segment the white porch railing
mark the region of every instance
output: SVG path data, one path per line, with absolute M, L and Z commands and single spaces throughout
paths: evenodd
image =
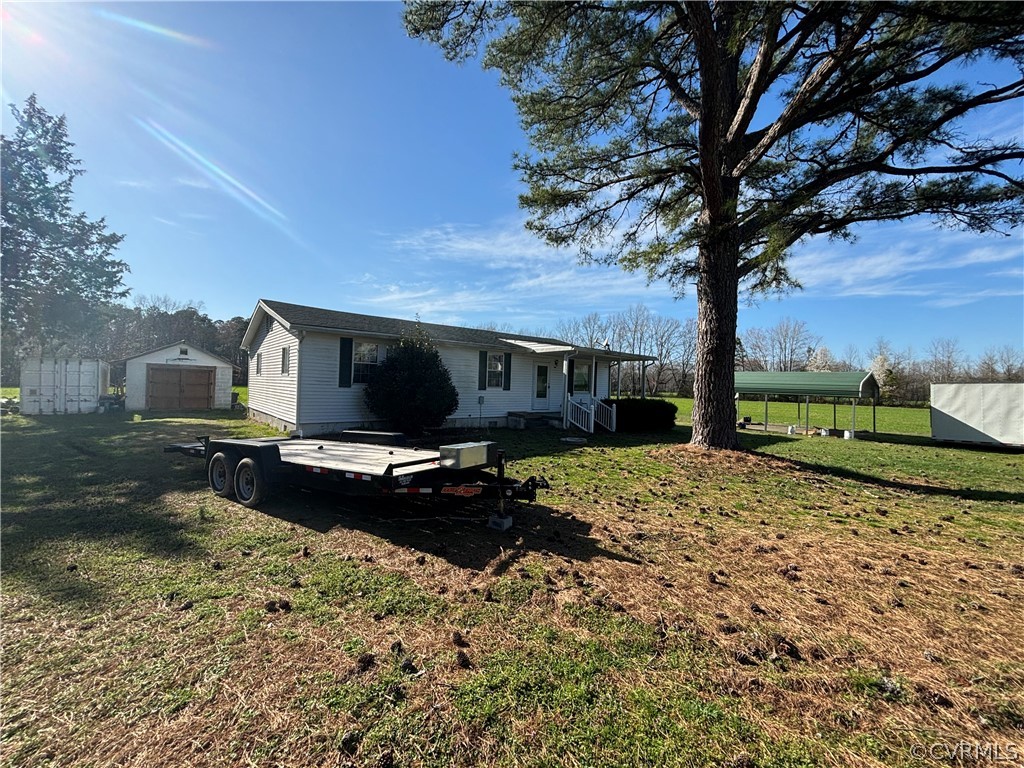
M 594 419 L 596 423 L 612 433 L 616 432 L 616 404 L 608 405 L 601 401 L 595 401 Z
M 594 406 L 591 404 L 583 404 L 568 397 L 567 406 L 567 419 L 569 423 L 588 433 L 594 433 Z

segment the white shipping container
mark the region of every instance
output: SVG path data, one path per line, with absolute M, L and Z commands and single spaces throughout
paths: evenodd
M 1013 446 L 1024 446 L 1024 383 L 967 383 L 963 384 L 931 384 L 931 430 L 933 440 Z
M 40 415 L 74 413 L 92 413 L 98 411 L 99 397 L 108 393 L 110 377 L 109 363 L 96 359 L 52 358 L 32 358 L 24 361 L 21 370 L 20 388 L 21 412 L 28 415 Z

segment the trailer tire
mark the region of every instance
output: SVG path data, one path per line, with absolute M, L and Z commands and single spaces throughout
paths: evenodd
M 208 482 L 211 490 L 218 496 L 229 499 L 235 495 L 234 482 L 237 460 L 223 452 L 218 452 L 212 457 L 208 466 Z
M 247 507 L 254 508 L 264 500 L 268 494 L 268 485 L 257 462 L 251 458 L 245 458 L 238 462 L 234 475 L 234 482 L 235 496 L 238 502 Z

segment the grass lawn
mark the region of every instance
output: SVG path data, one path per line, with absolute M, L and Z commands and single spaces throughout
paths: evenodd
M 248 386 L 233 386 L 232 389 L 233 392 L 237 392 L 239 395 L 238 401 L 244 405 L 247 405 L 248 401 Z
M 881 433 L 931 436 L 929 408 L 913 408 L 880 406 L 876 408 L 877 429 Z M 836 405 L 834 413 L 832 404 L 810 403 L 810 425 L 819 427 L 849 430 L 852 424 L 853 410 L 849 403 Z M 783 425 L 804 425 L 807 418 L 804 404 L 776 402 L 769 402 L 768 423 Z M 737 406 L 737 418 L 751 417 L 752 421 L 761 424 L 764 420 L 764 401 L 740 400 Z M 872 411 L 870 403 L 859 403 L 856 410 L 856 430 L 858 434 L 872 429 Z M 689 398 L 670 398 L 665 398 L 678 406 L 677 423 L 688 425 L 692 423 L 693 400 Z
M 209 494 L 199 461 L 161 453 L 162 444 L 199 434 L 254 435 L 266 432 L 231 413 L 154 418 L 114 415 L 3 419 L 2 507 L 3 714 L 0 757 L 4 766 L 203 766 L 270 765 L 523 766 L 940 766 L 951 762 L 919 745 L 1022 745 L 1024 724 L 1024 518 L 1024 458 L 1019 454 L 934 446 L 916 436 L 850 441 L 741 432 L 747 452 L 703 452 L 686 448 L 687 427 L 659 436 L 596 436 L 584 447 L 560 443 L 560 431 L 494 431 L 487 435 L 510 451 L 512 475 L 545 474 L 553 485 L 502 534 L 485 528 L 473 506 L 389 505 L 284 489 L 255 511 Z
M 0 399 L 19 399 L 20 391 L 20 387 L 2 387 L 0 390 Z

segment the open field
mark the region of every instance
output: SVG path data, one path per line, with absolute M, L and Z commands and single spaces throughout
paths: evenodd
M 198 434 L 249 435 L 263 431 L 232 414 L 154 418 L 111 415 L 3 419 L 2 549 L 3 719 L 0 758 L 5 766 L 330 766 L 607 765 L 750 766 L 949 765 L 944 756 L 963 743 L 1024 753 L 1024 456 L 936 446 L 919 437 L 851 441 L 741 433 L 747 453 L 707 453 L 686 448 L 687 428 L 658 436 L 598 436 L 582 447 L 563 444 L 557 431 L 491 432 L 513 457 L 512 475 L 545 474 L 553 486 L 504 533 L 487 530 L 473 507 L 368 503 L 288 489 L 254 512 L 208 493 L 200 461 L 162 454 L 161 445 Z
M 888 406 L 878 406 L 876 412 L 878 433 L 918 435 L 930 436 L 930 412 L 928 408 L 912 408 Z M 835 414 L 831 403 L 812 403 L 810 407 L 810 426 L 830 428 L 835 424 L 837 429 L 847 430 L 851 429 L 853 410 L 849 403 L 835 405 Z M 770 401 L 769 406 L 769 424 L 804 425 L 806 417 L 804 404 Z M 738 404 L 738 417 L 750 416 L 753 422 L 764 423 L 764 400 L 740 400 Z M 688 425 L 692 423 L 691 415 L 693 406 L 693 399 L 669 397 L 665 398 L 678 406 L 677 423 Z M 866 402 L 857 405 L 857 433 L 870 431 L 872 427 L 871 405 Z

